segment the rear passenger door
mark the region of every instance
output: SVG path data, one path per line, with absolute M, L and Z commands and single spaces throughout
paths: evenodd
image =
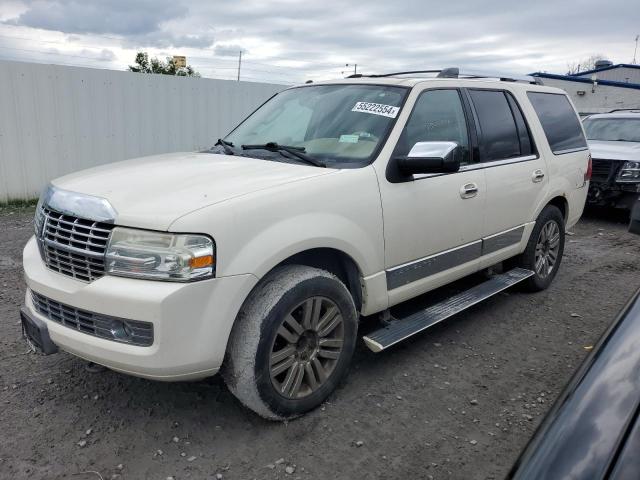
M 487 187 L 486 210 L 484 225 L 482 254 L 490 264 L 519 253 L 521 243 L 534 217 L 538 204 L 545 199 L 547 180 L 546 165 L 544 159 L 538 154 L 521 108 L 512 93 L 506 90 L 480 89 L 467 89 L 473 110 L 478 134 L 480 162 L 475 168 L 484 168 Z

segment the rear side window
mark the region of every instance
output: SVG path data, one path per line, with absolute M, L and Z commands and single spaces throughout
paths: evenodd
M 474 90 L 469 91 L 479 122 L 480 136 L 480 149 L 482 161 L 501 160 L 521 156 L 520 135 L 509 103 L 503 91 L 485 90 Z
M 578 117 L 566 96 L 562 94 L 558 94 L 537 92 L 527 92 L 528 97 L 533 106 L 540 121 L 551 148 L 554 154 L 560 154 L 587 148 L 587 144 Z
M 517 125 L 518 133 L 520 138 L 521 154 L 523 156 L 527 156 L 535 153 L 535 149 L 533 143 L 528 127 L 521 110 L 516 100 L 511 94 L 507 92 L 506 95 Z

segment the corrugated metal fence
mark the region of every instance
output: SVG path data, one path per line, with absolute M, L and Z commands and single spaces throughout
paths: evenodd
M 218 137 L 223 136 L 249 113 L 273 94 L 286 87 L 282 85 L 146 74 L 63 66 L 0 61 L 0 203 L 15 199 L 27 199 L 36 197 L 49 180 L 67 173 L 93 166 L 135 157 L 168 152 L 204 149 L 212 145 Z

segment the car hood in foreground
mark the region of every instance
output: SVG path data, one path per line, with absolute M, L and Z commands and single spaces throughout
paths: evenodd
M 608 329 L 557 400 L 507 477 L 512 480 L 565 480 L 638 479 L 638 447 L 640 443 L 640 331 L 640 289 L 634 295 Z
M 160 230 L 165 230 L 178 218 L 195 210 L 253 192 L 330 173 L 336 170 L 289 163 L 207 153 L 172 153 L 118 162 L 82 171 L 62 177 L 52 182 L 55 187 L 66 190 L 106 199 L 117 212 L 115 224 Z
M 634 142 L 606 141 L 596 140 L 589 140 L 588 143 L 593 159 L 627 160 L 636 161 L 640 161 L 640 143 Z

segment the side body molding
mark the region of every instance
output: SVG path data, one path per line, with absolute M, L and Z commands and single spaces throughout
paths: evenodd
M 386 270 L 387 288 L 391 290 L 455 267 L 474 260 L 491 253 L 512 246 L 521 242 L 525 229 L 524 224 L 516 227 L 464 245 L 401 265 Z

